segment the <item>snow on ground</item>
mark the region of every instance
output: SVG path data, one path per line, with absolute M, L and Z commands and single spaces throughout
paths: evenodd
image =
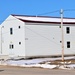
M 8 64 L 19 64 L 17 65 L 24 64 L 38 64 L 43 62 L 50 61 L 61 60 L 61 57 L 57 58 L 40 58 L 34 59 L 22 60 L 15 60 L 17 61 L 13 60 L 9 60 L 5 62 Z M 75 57 L 66 57 L 63 59 L 75 59 Z
M 67 65 L 67 67 L 75 68 L 75 64 L 69 64 L 71 65 Z
M 29 60 L 16 60 L 18 61 L 13 60 L 9 60 L 5 63 L 10 64 L 19 64 L 17 65 L 24 64 L 28 65 L 32 64 L 36 64 L 46 61 L 51 60 L 49 59 L 33 59 Z
M 69 68 L 67 69 L 74 69 L 75 68 L 75 64 L 69 64 L 64 66 L 66 66 L 65 68 L 62 64 L 61 66 L 57 65 L 53 65 L 49 64 L 52 63 L 48 61 L 61 60 L 60 56 L 59 58 L 44 58 L 32 59 L 28 60 L 30 59 L 26 60 L 8 60 L 4 62 L 2 60 L 1 63 L 3 65 L 7 65 L 14 66 L 27 67 L 36 67 L 47 68 L 51 69 L 56 68 L 65 69 Z M 75 57 L 65 57 L 65 59 L 75 59 Z M 39 64 L 43 62 L 47 62 L 44 64 Z

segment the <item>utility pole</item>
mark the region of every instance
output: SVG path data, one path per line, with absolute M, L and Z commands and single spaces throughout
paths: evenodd
M 64 61 L 64 38 L 63 27 L 63 10 L 62 8 L 60 13 L 61 15 L 61 28 L 62 40 L 62 61 Z

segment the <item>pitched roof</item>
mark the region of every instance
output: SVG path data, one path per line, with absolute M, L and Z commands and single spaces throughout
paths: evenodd
M 37 23 L 51 23 L 60 24 L 61 22 L 61 18 L 59 17 L 54 17 L 42 16 L 34 16 L 22 15 L 11 15 L 13 16 L 20 20 L 24 22 L 28 22 Z M 63 18 L 63 23 L 66 24 L 75 24 L 75 18 Z

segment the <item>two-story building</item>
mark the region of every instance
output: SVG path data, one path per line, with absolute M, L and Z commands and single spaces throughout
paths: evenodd
M 55 17 L 49 17 L 39 16 L 35 17 L 37 16 L 33 16 L 17 15 L 11 15 L 1 24 L 0 29 L 1 34 L 0 39 L 1 37 L 0 46 L 0 54 L 6 56 L 11 57 L 9 56 L 20 57 L 18 56 L 27 58 L 30 57 L 39 57 L 54 56 L 58 56 L 60 55 L 61 57 L 62 51 L 62 41 L 61 24 L 61 18 Z M 75 55 L 75 18 L 63 18 L 63 25 L 64 41 L 64 55 Z

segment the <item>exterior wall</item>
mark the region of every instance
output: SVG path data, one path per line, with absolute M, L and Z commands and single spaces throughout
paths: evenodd
M 0 26 L 0 55 L 1 53 L 1 24 Z
M 2 39 L 1 38 L 2 46 L 2 53 L 0 54 L 5 55 L 13 56 L 11 55 L 16 56 L 25 56 L 25 40 L 24 42 L 25 38 L 25 32 L 24 23 L 21 21 L 10 15 L 1 25 L 2 27 L 1 26 L 2 37 L 1 35 Z M 10 28 L 13 28 L 13 33 L 11 36 L 10 32 Z M 13 48 L 10 48 L 10 45 L 13 45 Z M 21 42 L 21 45 L 19 45 L 19 42 Z M 20 27 L 20 28 L 17 27 L 21 26 Z
M 26 52 L 26 56 L 50 56 L 61 55 L 62 54 L 61 43 L 61 30 L 60 25 L 54 24 L 56 25 L 50 24 L 32 24 L 26 23 L 25 29 L 26 33 L 25 37 L 26 35 L 26 42 L 25 40 L 26 44 L 26 50 L 25 48 Z M 75 33 L 74 35 L 75 30 L 75 26 L 68 25 L 64 25 L 63 29 L 64 27 L 64 46 L 65 50 L 64 48 L 64 54 L 67 55 L 71 55 L 75 54 L 75 42 L 74 44 L 75 38 Z M 70 27 L 70 34 L 67 34 L 66 31 L 66 27 Z M 71 45 L 71 47 L 69 48 L 67 48 L 67 41 L 70 41 Z
M 1 34 L 0 41 L 0 53 L 1 55 L 5 55 L 12 56 L 10 55 L 17 56 L 32 57 L 32 56 L 34 57 L 38 56 L 36 57 L 41 56 L 51 56 L 60 55 L 62 54 L 61 41 L 61 31 L 60 24 L 54 24 L 38 23 L 27 23 L 27 22 L 25 23 L 14 17 L 10 15 L 1 25 L 0 28 L 0 36 Z M 66 24 L 65 24 L 63 28 L 64 28 L 64 54 L 67 55 L 74 55 L 75 53 L 75 27 L 74 25 Z M 68 35 L 66 32 L 66 27 L 70 27 L 70 32 Z M 70 41 L 70 48 L 67 48 L 67 41 Z M 10 28 L 13 28 L 13 33 L 11 36 L 10 32 Z M 15 47 L 12 49 L 10 49 L 10 45 L 12 45 Z M 21 44 L 18 43 L 21 42 Z M 19 27 L 20 25 L 20 29 Z
M 75 56 L 75 25 L 65 25 L 64 28 L 64 46 L 65 48 L 64 53 L 67 54 L 74 54 Z M 70 29 L 70 33 L 68 35 L 66 32 L 66 27 L 69 27 Z M 70 48 L 67 48 L 67 42 L 70 41 Z
M 61 38 L 61 28 L 60 30 L 59 25 L 56 26 L 52 24 L 53 25 L 44 24 L 40 25 L 42 24 L 36 24 L 32 25 L 34 24 L 30 25 L 27 24 L 25 27 L 26 32 L 25 30 L 26 34 L 25 37 L 26 35 L 26 56 L 46 56 L 57 55 L 61 55 L 61 42 L 60 44 Z

